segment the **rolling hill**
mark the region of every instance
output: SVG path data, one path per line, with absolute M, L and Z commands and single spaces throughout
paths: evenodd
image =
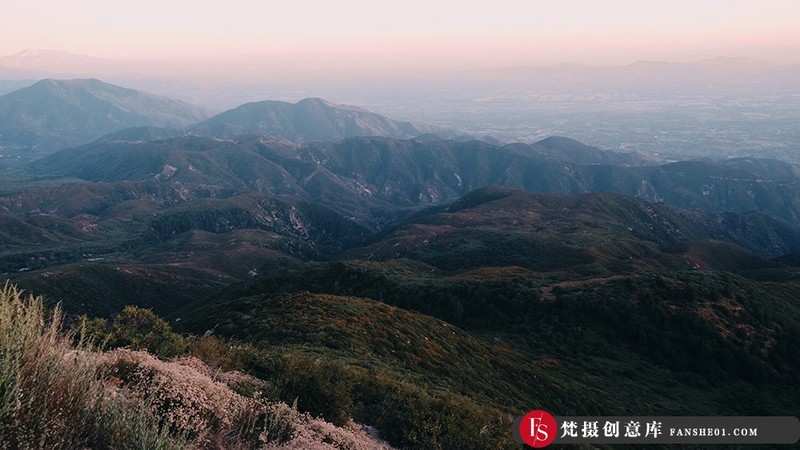
M 503 412 L 526 411 L 539 404 L 569 415 L 715 415 L 791 414 L 800 395 L 793 380 L 800 371 L 797 361 L 800 317 L 795 295 L 797 283 L 760 283 L 727 273 L 703 271 L 646 272 L 605 277 L 560 279 L 514 267 L 468 271 L 448 276 L 416 262 L 392 260 L 381 262 L 363 260 L 291 267 L 229 288 L 177 311 L 182 329 L 198 334 L 210 329 L 247 351 L 247 370 L 265 378 L 281 380 L 278 396 L 283 399 L 299 398 L 299 408 L 326 418 L 346 414 L 377 427 L 392 444 L 413 449 L 434 443 L 444 448 L 514 448 L 502 436 L 491 433 L 502 422 Z M 438 424 L 432 430 L 419 424 Z M 469 426 L 453 426 L 451 420 Z
M 34 174 L 43 177 L 66 177 L 108 182 L 149 179 L 180 183 L 191 191 L 193 185 L 205 192 L 233 189 L 247 189 L 280 194 L 299 195 L 306 199 L 326 202 L 339 210 L 361 211 L 373 207 L 406 208 L 451 201 L 472 190 L 493 185 L 534 192 L 570 193 L 613 192 L 636 196 L 651 202 L 665 202 L 675 207 L 710 211 L 765 214 L 796 225 L 800 223 L 800 173 L 794 165 L 774 160 L 746 158 L 717 161 L 689 161 L 652 165 L 640 165 L 646 160 L 634 155 L 609 153 L 568 139 L 551 138 L 532 144 L 511 144 L 500 147 L 480 141 L 393 139 L 381 137 L 355 137 L 331 143 L 294 144 L 283 140 L 252 136 L 227 139 L 195 136 L 183 136 L 153 141 L 143 141 L 135 137 L 151 134 L 169 137 L 171 132 L 141 129 L 127 137 L 109 138 L 84 146 L 59 152 L 35 162 L 31 167 Z
M 173 312 L 182 330 L 198 334 L 210 330 L 246 349 L 247 370 L 262 377 L 283 380 L 277 390 L 281 399 L 299 398 L 299 408 L 326 417 L 349 415 L 379 428 L 392 444 L 405 447 L 438 446 L 445 448 L 512 448 L 513 444 L 492 433 L 505 412 L 525 411 L 537 405 L 573 415 L 789 414 L 800 395 L 793 380 L 800 372 L 797 362 L 800 313 L 796 299 L 797 281 L 759 282 L 730 272 L 775 265 L 735 245 L 710 239 L 706 225 L 692 222 L 669 207 L 618 194 L 534 194 L 499 188 L 480 188 L 447 205 L 425 209 L 395 229 L 375 237 L 375 243 L 343 253 L 337 261 L 300 263 L 270 270 L 250 280 L 230 286 Z M 467 427 L 452 427 L 450 418 L 473 415 Z M 421 429 L 418 424 L 432 421 L 441 427 Z
M 449 272 L 485 267 L 514 265 L 537 271 L 568 270 L 579 274 L 696 268 L 714 268 L 714 260 L 705 258 L 701 250 L 706 246 L 689 245 L 721 235 L 722 231 L 711 226 L 710 221 L 701 224 L 664 204 L 651 204 L 637 198 L 619 194 L 595 193 L 576 195 L 552 194 L 535 194 L 499 188 L 483 188 L 469 193 L 447 206 L 422 211 L 387 233 L 378 242 L 346 252 L 346 257 L 356 259 L 385 259 L 406 258 L 418 260 Z M 737 258 L 744 267 L 760 268 L 767 265 L 766 261 L 747 251 L 728 248 L 731 271 L 737 269 L 733 259 Z M 794 234 L 789 232 L 784 239 L 789 240 Z M 690 259 L 690 249 L 695 250 Z

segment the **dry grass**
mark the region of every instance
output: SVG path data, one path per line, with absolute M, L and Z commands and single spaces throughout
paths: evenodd
M 7 284 L 0 291 L 0 448 L 21 449 L 130 448 L 180 448 L 182 444 L 180 438 L 173 439 L 153 418 L 141 414 L 140 403 L 106 396 L 104 369 L 92 351 L 92 345 L 73 333 L 62 333 L 62 313 L 58 307 L 48 312 L 40 297 L 25 296 L 14 286 Z
M 5 449 L 195 449 L 227 449 L 274 448 L 359 450 L 389 448 L 356 425 L 337 427 L 304 414 L 284 404 L 270 404 L 260 398 L 259 393 L 265 382 L 240 373 L 216 371 L 197 358 L 185 357 L 165 362 L 145 352 L 122 349 L 101 353 L 78 334 L 62 331 L 62 313 L 58 307 L 48 311 L 40 297 L 25 296 L 14 286 L 7 284 L 0 291 L 0 448 Z M 230 385 L 248 384 L 254 388 L 251 397 L 234 392 Z
M 102 397 L 102 387 L 99 382 L 99 367 L 91 360 L 74 358 L 70 338 L 60 333 L 61 315 L 57 308 L 48 316 L 40 298 L 25 297 L 13 286 L 6 284 L 0 294 L 0 405 L 0 445 L 6 448 L 69 448 L 83 444 L 86 439 L 80 430 L 87 427 L 85 411 L 98 403 Z

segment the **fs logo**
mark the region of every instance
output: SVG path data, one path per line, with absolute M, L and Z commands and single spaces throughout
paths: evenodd
M 546 447 L 552 443 L 556 437 L 557 431 L 558 430 L 556 421 L 554 417 L 546 411 L 538 410 L 534 410 L 525 415 L 519 425 L 520 436 L 525 443 L 534 448 L 541 448 Z

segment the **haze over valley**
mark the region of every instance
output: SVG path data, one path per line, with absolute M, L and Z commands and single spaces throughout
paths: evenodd
M 505 142 L 533 142 L 549 136 L 568 136 L 601 148 L 657 153 L 667 160 L 752 156 L 796 161 L 798 107 L 800 92 L 800 62 L 775 63 L 757 58 L 721 57 L 685 62 L 641 61 L 618 65 L 563 64 L 557 65 L 421 72 L 401 71 L 391 76 L 345 69 L 328 77 L 307 72 L 292 79 L 265 77 L 258 80 L 242 80 L 231 75 L 223 78 L 204 80 L 194 75 L 139 73 L 119 61 L 85 57 L 63 52 L 31 50 L 0 59 L 0 69 L 4 60 L 14 68 L 8 81 L 0 83 L 0 93 L 34 83 L 30 76 L 55 78 L 98 77 L 98 71 L 108 81 L 195 103 L 209 111 L 220 112 L 246 103 L 267 100 L 294 102 L 313 96 L 337 103 L 356 105 L 402 121 L 423 122 L 477 136 L 492 137 Z M 256 62 L 240 62 L 241 73 L 259 73 Z
M 0 448 L 359 449 L 512 449 L 514 420 L 536 409 L 562 416 L 797 416 L 800 399 L 800 52 L 797 3 L 782 0 L 763 7 L 744 2 L 569 1 L 554 5 L 505 1 L 482 9 L 448 2 L 379 7 L 354 0 L 339 5 L 273 6 L 241 0 L 215 8 L 143 1 L 135 8 L 88 1 L 71 5 L 14 4 L 0 20 L 0 107 L 0 393 Z

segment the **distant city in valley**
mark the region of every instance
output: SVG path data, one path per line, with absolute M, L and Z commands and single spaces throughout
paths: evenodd
M 308 97 L 320 97 L 336 103 L 357 105 L 402 120 L 428 123 L 506 142 L 531 143 L 549 136 L 567 136 L 602 148 L 656 153 L 666 160 L 752 156 L 799 162 L 800 129 L 794 125 L 800 120 L 800 65 L 770 63 L 752 58 L 713 58 L 691 63 L 643 62 L 614 66 L 566 65 L 488 69 L 466 71 L 405 73 L 390 77 L 350 72 L 340 76 L 305 75 L 293 81 L 282 78 L 271 80 L 267 75 L 260 81 L 182 79 L 172 75 L 139 74 L 127 63 L 54 51 L 29 51 L 0 58 L 0 79 L 3 74 L 3 63 L 15 68 L 5 70 L 8 80 L 0 81 L 0 94 L 34 83 L 30 76 L 60 78 L 93 77 L 198 104 L 210 111 L 219 111 L 252 101 L 281 100 L 293 102 Z M 119 75 L 122 70 L 130 71 L 130 75 Z

